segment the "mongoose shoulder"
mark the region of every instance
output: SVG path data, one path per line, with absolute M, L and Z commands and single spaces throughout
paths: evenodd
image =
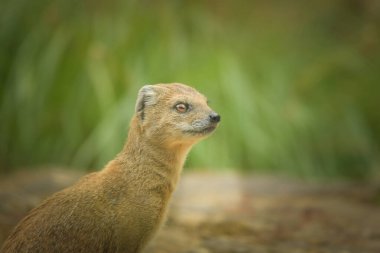
M 221 117 L 208 106 L 206 97 L 190 87 L 179 83 L 169 84 L 147 85 L 141 88 L 138 94 L 135 110 L 135 114 L 132 119 L 126 143 L 122 151 L 99 172 L 92 173 L 84 177 L 72 186 L 54 194 L 33 210 L 19 223 L 2 246 L 1 252 L 50 252 L 79 252 L 139 252 L 159 228 L 164 219 L 169 200 L 176 185 L 186 157 L 189 150 L 195 143 L 209 135 L 217 126 Z

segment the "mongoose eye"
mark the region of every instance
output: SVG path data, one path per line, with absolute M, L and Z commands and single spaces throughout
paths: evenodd
M 184 113 L 188 111 L 189 107 L 189 106 L 188 104 L 180 103 L 175 106 L 176 110 L 180 113 Z

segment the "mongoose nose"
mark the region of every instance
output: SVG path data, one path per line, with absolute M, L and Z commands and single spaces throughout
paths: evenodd
M 212 112 L 209 116 L 211 122 L 216 123 L 220 122 L 221 118 L 220 115 L 214 112 Z

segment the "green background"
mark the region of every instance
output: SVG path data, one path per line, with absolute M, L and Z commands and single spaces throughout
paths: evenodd
M 314 178 L 344 177 L 362 179 L 378 175 L 380 134 L 380 1 L 337 0 L 285 1 L 250 1 L 246 0 L 222 1 L 95 1 L 1 0 L 0 5 L 0 171 L 4 173 L 19 168 L 31 168 L 44 165 L 60 165 L 83 169 L 99 169 L 120 150 L 125 140 L 138 89 L 145 84 L 180 82 L 193 86 L 208 96 L 214 109 L 222 115 L 221 125 L 213 136 L 199 144 L 192 150 L 186 166 L 190 168 L 238 169 L 290 174 Z

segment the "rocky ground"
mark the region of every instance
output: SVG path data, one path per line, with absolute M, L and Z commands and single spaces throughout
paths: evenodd
M 175 194 L 170 208 L 168 220 L 158 235 L 146 249 L 144 253 L 204 253 L 251 252 L 334 253 L 373 253 L 380 253 L 380 185 L 342 182 L 338 183 L 315 183 L 274 177 L 231 173 L 191 172 L 183 175 L 178 189 Z M 0 243 L 4 240 L 10 230 L 25 213 L 52 192 L 71 184 L 79 178 L 80 174 L 72 171 L 54 170 L 35 172 L 20 172 L 4 178 L 0 179 Z

